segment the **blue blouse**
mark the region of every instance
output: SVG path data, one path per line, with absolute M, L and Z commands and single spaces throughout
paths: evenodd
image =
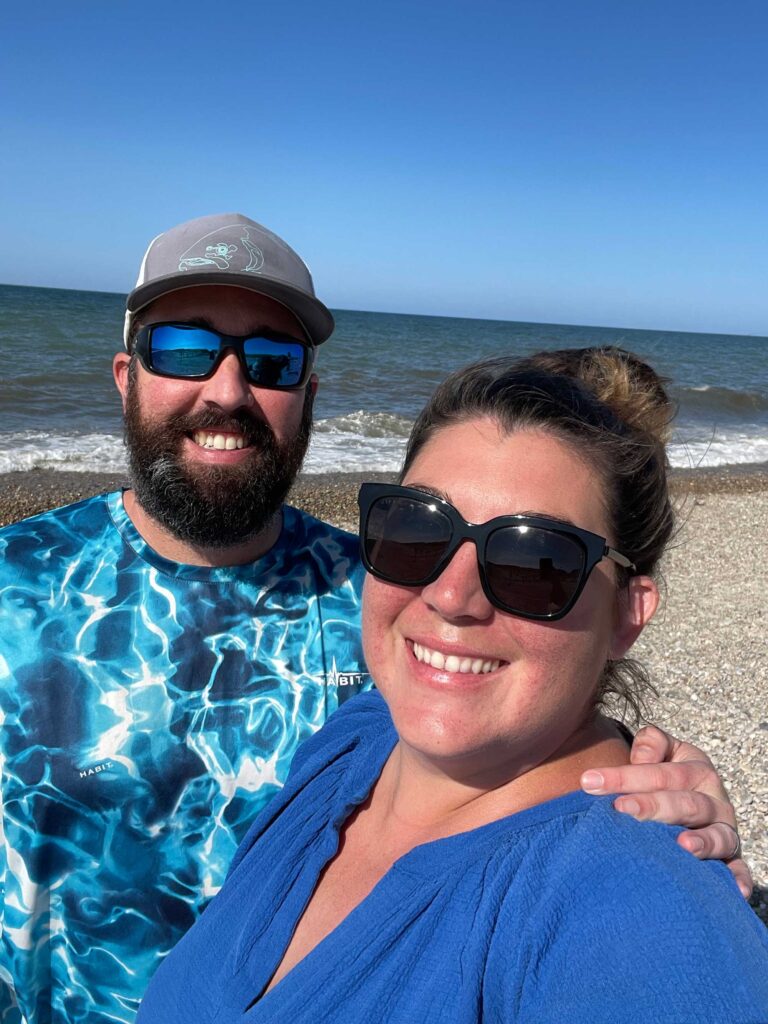
M 743 901 L 727 869 L 722 864 L 701 863 L 675 845 L 674 830 L 617 814 L 608 799 L 573 793 L 468 832 L 418 846 L 396 862 L 368 896 L 264 997 L 323 867 L 337 851 L 339 829 L 353 807 L 364 800 L 397 739 L 382 696 L 372 692 L 349 701 L 298 753 L 287 785 L 257 819 L 240 848 L 225 887 L 156 973 L 140 1010 L 137 1024 L 258 1024 L 262 1022 L 423 1024 L 427 1022 L 510 1022 L 586 1024 L 768 1021 L 768 940 L 766 930 Z

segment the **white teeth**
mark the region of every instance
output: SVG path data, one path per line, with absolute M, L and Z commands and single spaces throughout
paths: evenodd
M 430 652 L 426 650 L 426 659 L 433 667 L 441 670 L 445 668 L 445 657 L 440 652 L 434 651 Z
M 245 442 L 243 437 L 239 435 L 224 435 L 219 433 L 215 434 L 205 431 L 195 431 L 193 434 L 193 439 L 197 445 L 210 449 L 221 450 L 230 450 L 241 449 L 245 447 Z
M 497 670 L 501 664 L 501 660 L 464 657 L 460 657 L 453 655 L 444 655 L 440 652 L 432 650 L 414 642 L 413 647 L 413 652 L 416 659 L 437 669 L 453 673 L 468 674 L 486 674 Z

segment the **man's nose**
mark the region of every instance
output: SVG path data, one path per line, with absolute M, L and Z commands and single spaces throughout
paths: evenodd
M 226 411 L 230 411 L 253 404 L 254 399 L 251 386 L 245 376 L 239 359 L 235 351 L 230 349 L 225 352 L 212 377 L 201 383 L 201 391 L 203 400 L 208 404 L 215 405 Z

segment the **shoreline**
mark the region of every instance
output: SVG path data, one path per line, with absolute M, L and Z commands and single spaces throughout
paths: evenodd
M 57 507 L 87 498 L 94 495 L 128 486 L 127 474 L 119 474 L 34 469 L 0 474 L 0 527 Z M 356 530 L 357 514 L 357 489 L 364 480 L 395 481 L 396 473 L 328 473 L 300 474 L 287 499 L 289 503 L 345 529 Z M 717 494 L 747 495 L 768 492 L 768 463 L 749 463 L 728 466 L 693 469 L 671 469 L 670 474 L 671 490 L 679 505 L 685 507 L 690 497 L 695 500 Z
M 649 701 L 650 721 L 702 747 L 716 764 L 728 788 L 737 813 L 746 856 L 753 871 L 756 889 L 750 905 L 768 926 L 768 832 L 765 826 L 765 809 L 768 804 L 768 763 L 765 754 L 768 731 L 768 660 L 765 656 L 768 625 L 761 572 L 768 533 L 768 463 L 694 470 L 672 470 L 670 479 L 679 525 L 661 566 L 662 607 L 637 644 L 636 655 L 647 667 L 660 697 Z M 126 485 L 125 475 L 32 470 L 0 475 L 0 525 Z M 357 488 L 362 479 L 393 480 L 395 473 L 325 473 L 300 476 L 287 500 L 314 515 L 354 532 L 357 522 Z

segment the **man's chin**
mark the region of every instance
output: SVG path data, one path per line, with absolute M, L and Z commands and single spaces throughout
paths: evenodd
M 156 422 L 143 416 L 135 394 L 129 392 L 125 420 L 130 472 L 136 499 L 146 513 L 179 540 L 201 547 L 226 548 L 241 544 L 256 537 L 272 525 L 299 470 L 308 444 L 312 409 L 311 392 L 307 391 L 301 427 L 296 436 L 283 443 L 278 442 L 268 424 L 243 415 L 242 422 L 190 422 L 189 418 L 178 417 L 175 422 Z M 238 450 L 205 449 L 192 439 L 195 431 L 230 433 L 236 429 L 246 446 Z
M 148 465 L 141 465 L 134 459 L 132 476 L 137 499 L 147 513 L 176 538 L 199 547 L 222 549 L 242 544 L 259 535 L 273 523 L 294 478 L 295 468 L 273 459 L 254 448 L 252 457 L 236 464 L 202 465 L 194 460 L 169 456 L 157 460 Z

